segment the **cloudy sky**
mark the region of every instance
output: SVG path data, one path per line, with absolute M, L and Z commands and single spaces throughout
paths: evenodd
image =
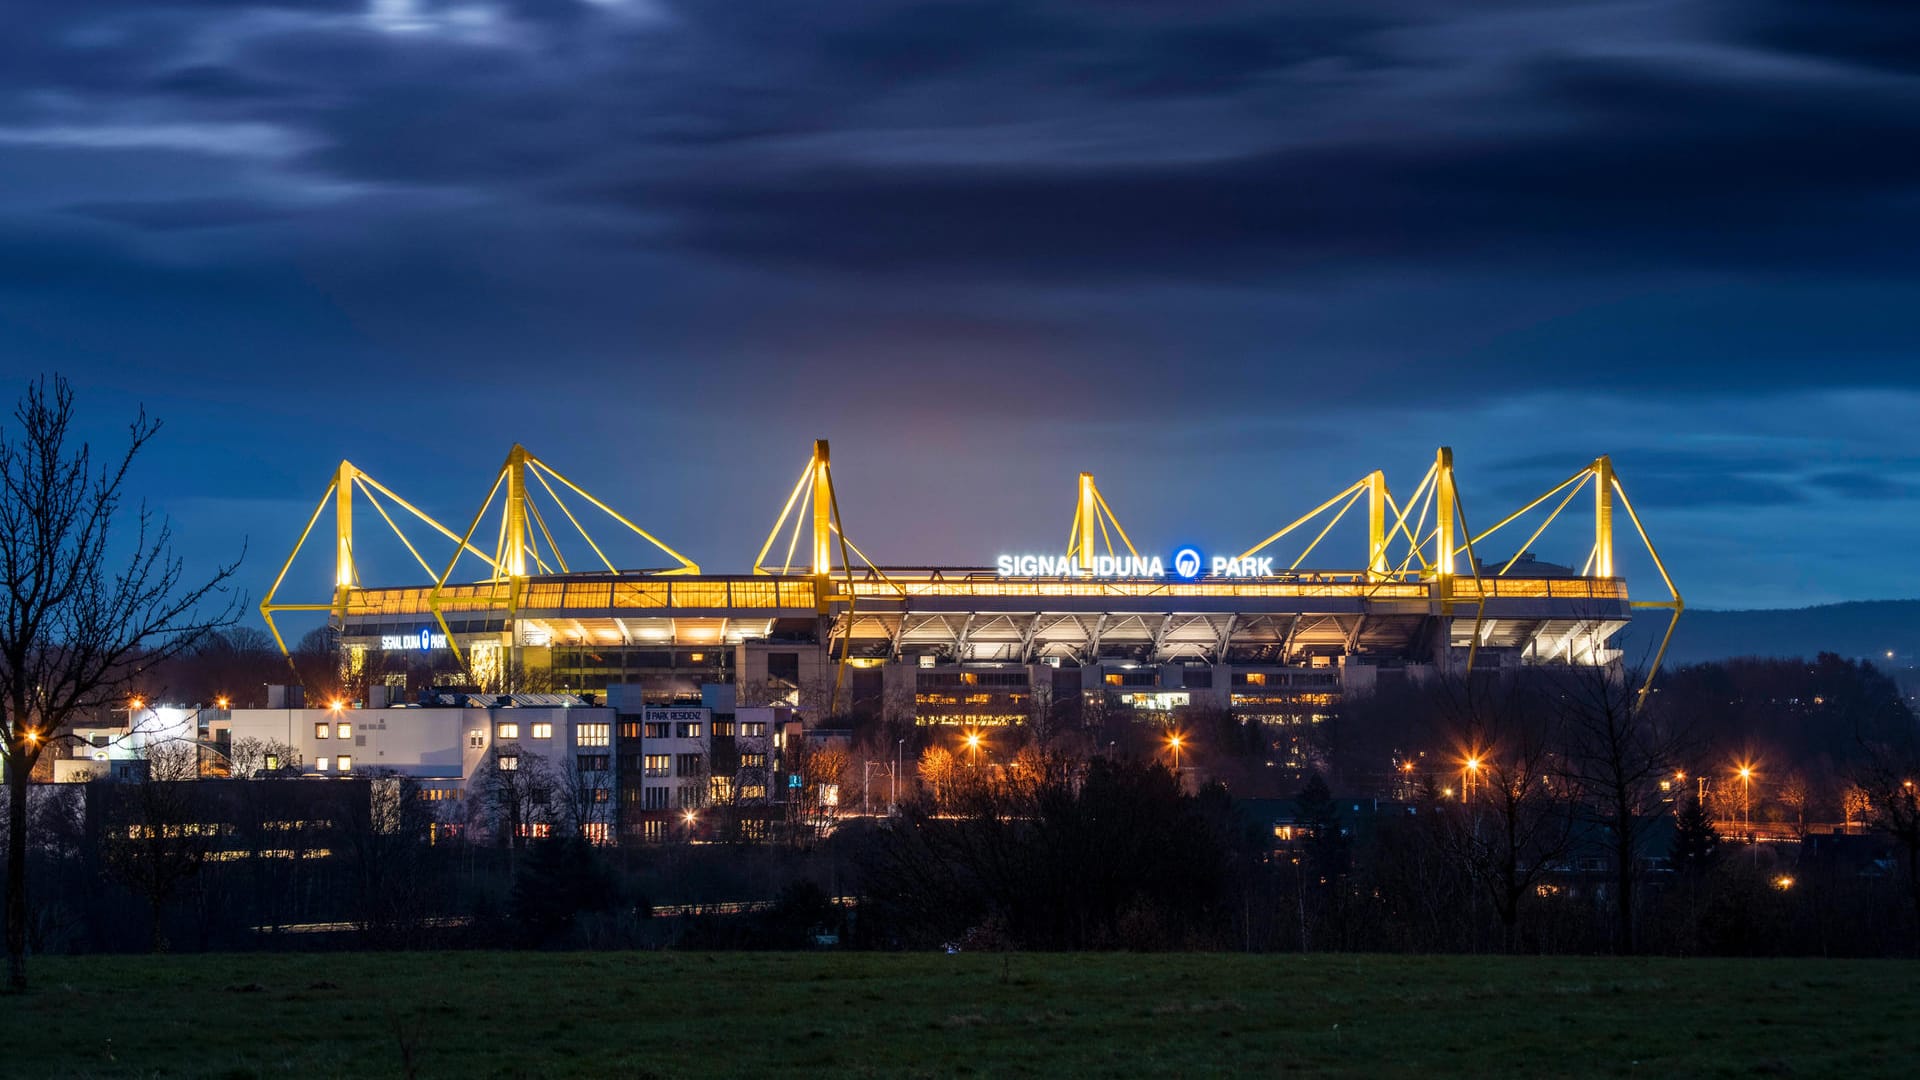
M 1691 604 L 1748 608 L 1920 594 L 1920 20 L 1899 0 L 1152 2 L 523 0 L 509 1 L 20 0 L 0 37 L 0 376 L 65 372 L 102 440 L 142 402 L 169 425 L 138 476 L 198 563 L 248 547 L 245 580 L 260 595 L 342 456 L 457 526 L 472 514 L 507 447 L 518 440 L 713 570 L 746 568 L 815 437 L 833 439 L 841 506 L 854 539 L 881 562 L 972 564 L 1064 542 L 1075 472 L 1091 470 L 1136 541 L 1242 548 L 1373 467 L 1410 490 L 1439 444 L 1454 446 L 1468 513 L 1485 522 L 1609 452 Z M 1579 526 L 1538 545 L 1542 557 L 1580 561 Z M 324 590 L 328 567 L 316 558 L 294 580 Z M 1639 591 L 1652 591 L 1644 561 L 1624 560 Z

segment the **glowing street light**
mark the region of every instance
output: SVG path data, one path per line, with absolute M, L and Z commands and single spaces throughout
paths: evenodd
M 1743 804 L 1743 828 L 1748 832 L 1747 841 L 1753 849 L 1752 857 L 1757 863 L 1757 845 L 1751 831 L 1751 784 L 1754 773 L 1750 763 L 1742 762 L 1737 766 L 1736 773 L 1742 784 Z
M 338 713 L 344 710 L 346 704 L 343 700 L 336 698 L 331 701 L 328 708 L 333 712 Z
M 145 703 L 143 698 L 136 696 L 130 699 L 129 706 L 132 710 L 138 711 L 145 708 Z
M 977 732 L 970 731 L 964 736 L 964 741 L 970 753 L 970 767 L 977 767 L 978 761 L 979 749 L 982 742 L 982 736 Z
M 216 707 L 222 710 L 226 710 L 230 708 L 230 699 L 225 696 L 221 696 L 216 699 Z
M 1463 766 L 1462 801 L 1470 799 L 1474 781 L 1478 777 L 1481 767 L 1481 759 L 1476 755 L 1467 757 Z
M 1172 753 L 1174 764 L 1174 771 L 1177 778 L 1180 771 L 1180 755 L 1183 745 L 1183 738 L 1178 732 L 1168 734 L 1167 744 Z

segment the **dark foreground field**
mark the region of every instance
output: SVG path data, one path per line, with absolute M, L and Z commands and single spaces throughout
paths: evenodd
M 0 1027 L 10 1030 L 0 1068 L 6 1076 L 399 1076 L 451 1077 L 843 1075 L 1358 1075 L 1911 1076 L 1920 1065 L 1920 964 L 1908 962 L 1113 955 L 534 954 L 458 953 L 39 959 L 31 968 L 37 987 L 28 996 L 0 998 Z

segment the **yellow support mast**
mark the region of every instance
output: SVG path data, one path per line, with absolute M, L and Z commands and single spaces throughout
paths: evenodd
M 332 619 L 343 619 L 348 612 L 354 592 L 360 587 L 356 545 L 354 505 L 357 497 L 364 497 L 407 550 L 429 575 L 434 572 L 380 500 L 382 496 L 457 545 L 462 538 L 345 459 L 338 464 L 307 523 L 258 608 L 282 655 L 291 655 L 275 620 L 276 613 L 327 613 Z M 280 603 L 277 597 L 299 555 L 331 501 L 335 512 L 331 598 L 327 603 L 311 602 Z M 468 546 L 464 549 L 484 559 L 484 554 Z
M 568 566 L 527 482 L 531 477 L 611 574 L 621 574 L 561 495 L 557 483 L 673 559 L 677 565 L 657 573 L 668 575 L 698 574 L 701 568 L 517 443 L 512 446 L 491 487 L 444 570 L 437 574 L 427 603 L 455 655 L 464 667 L 468 661 L 444 615 L 443 602 L 446 590 L 463 554 L 478 554 L 491 570 L 484 583 L 505 586 L 504 596 L 495 588 L 484 599 L 486 606 L 507 609 L 510 622 L 518 610 L 526 581 L 535 573 L 568 572 Z M 470 542 L 503 492 L 495 550 L 491 558 L 475 550 Z M 541 552 L 539 539 L 543 537 L 554 564 L 550 567 Z

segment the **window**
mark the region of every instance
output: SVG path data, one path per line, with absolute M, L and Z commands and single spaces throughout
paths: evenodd
M 329 772 L 330 760 L 327 756 L 317 757 L 315 764 L 316 771 L 321 772 Z
M 669 789 L 665 787 L 648 787 L 643 790 L 643 809 L 666 809 L 668 805 L 668 795 Z
M 709 779 L 709 796 L 715 803 L 723 803 L 732 799 L 733 782 L 731 777 L 716 776 Z
M 681 754 L 675 756 L 675 775 L 682 777 L 695 777 L 703 775 L 702 754 Z
M 346 739 L 352 737 L 352 724 L 347 722 L 342 722 L 337 724 L 335 733 L 337 738 Z
M 496 739 L 517 739 L 519 735 L 519 725 L 515 722 L 498 722 L 496 726 Z
M 269 772 L 277 771 L 279 768 L 279 760 L 278 755 L 272 754 L 265 755 L 264 769 Z
M 349 755 L 340 755 L 337 759 L 337 770 L 342 773 L 351 772 L 353 758 Z
M 551 739 L 554 735 L 551 722 L 536 722 L 531 725 L 531 737 L 535 739 Z
M 670 725 L 665 722 L 649 722 L 644 725 L 644 737 L 648 739 L 661 739 L 669 737 Z
M 485 736 L 483 730 L 479 729 L 471 729 L 468 735 L 468 743 L 470 748 L 478 749 L 485 747 Z
M 695 722 L 677 724 L 677 737 L 697 739 L 702 737 L 702 724 Z
M 766 724 L 762 722 L 741 722 L 739 726 L 739 736 L 749 738 L 763 738 L 766 734 Z
M 765 784 L 742 784 L 739 788 L 739 798 L 746 801 L 763 800 L 767 798 L 767 790 Z
M 515 755 L 501 755 L 497 757 L 498 768 L 502 771 L 514 771 L 518 770 L 519 764 L 519 758 Z
M 677 804 L 680 809 L 700 809 L 703 804 L 702 798 L 703 790 L 701 786 L 692 784 L 679 787 Z
M 609 770 L 610 762 L 609 755 L 602 754 L 598 755 L 579 755 L 577 759 L 577 767 L 579 772 L 586 773 L 605 772 Z
M 733 737 L 735 733 L 735 725 L 733 721 L 717 721 L 712 722 L 712 735 L 716 737 Z
M 597 845 L 604 845 L 612 842 L 611 826 L 604 822 L 589 822 L 581 825 L 581 836 L 590 843 Z
M 664 777 L 670 775 L 671 756 L 663 754 L 650 754 L 644 756 L 644 767 L 643 774 L 648 777 Z
M 640 835 L 643 841 L 650 842 L 659 842 L 664 839 L 665 831 L 663 822 L 656 820 L 641 823 Z
M 767 755 L 763 753 L 742 753 L 740 757 L 740 768 L 745 769 L 764 769 L 767 764 Z
M 319 740 L 324 740 L 330 738 L 331 732 L 330 725 L 324 722 L 315 723 L 314 739 Z
M 610 745 L 610 725 L 603 723 L 585 723 L 578 726 L 576 730 L 576 744 L 581 747 L 605 747 Z
M 799 654 L 795 652 L 771 652 L 766 655 L 768 677 L 796 685 L 800 682 L 799 669 Z

